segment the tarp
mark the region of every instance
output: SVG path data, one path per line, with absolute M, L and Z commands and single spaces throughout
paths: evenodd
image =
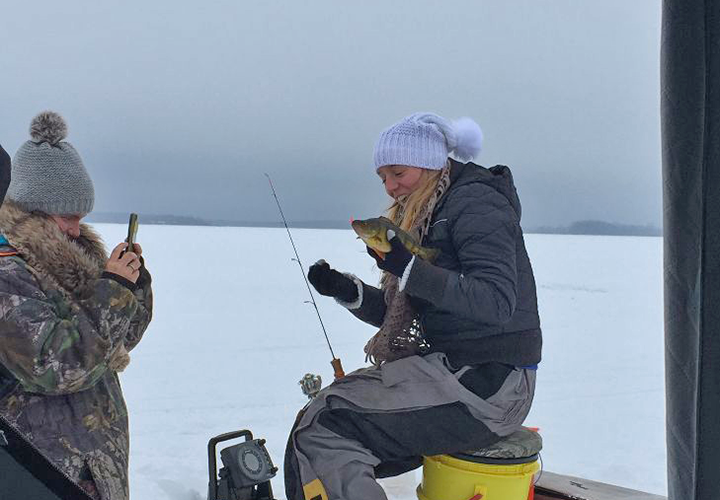
M 663 11 L 661 61 L 664 234 L 665 323 L 667 406 L 668 491 L 670 500 L 704 500 L 720 498 L 719 476 L 720 466 L 720 0 L 664 0 Z

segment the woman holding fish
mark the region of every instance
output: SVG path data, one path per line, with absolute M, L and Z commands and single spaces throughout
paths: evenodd
M 374 150 L 374 168 L 393 202 L 386 217 L 352 222 L 354 228 L 383 272 L 379 289 L 350 274 L 338 272 L 321 260 L 310 268 L 308 278 L 320 294 L 333 297 L 358 318 L 380 329 L 364 348 L 373 366 L 355 371 L 320 392 L 293 429 L 286 455 L 286 488 L 288 500 L 321 498 L 374 500 L 387 498 L 375 478 L 399 474 L 421 465 L 421 456 L 486 448 L 520 429 L 532 403 L 537 365 L 540 361 L 541 337 L 534 279 L 520 224 L 521 209 L 509 167 L 497 166 L 487 169 L 470 162 L 481 150 L 482 132 L 469 117 L 452 122 L 431 113 L 417 113 L 402 120 L 382 132 Z

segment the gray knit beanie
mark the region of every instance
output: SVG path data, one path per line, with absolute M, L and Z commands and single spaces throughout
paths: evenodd
M 37 115 L 33 120 L 30 127 L 31 140 L 25 142 L 18 150 L 13 159 L 12 166 L 12 177 L 6 197 L 16 202 L 25 211 L 39 211 L 53 215 L 78 215 L 83 216 L 92 211 L 94 203 L 94 191 L 93 184 L 78 153 L 70 143 L 62 141 L 67 135 L 67 125 L 61 116 L 54 112 L 46 111 Z
M 468 161 L 476 156 L 481 151 L 483 135 L 479 125 L 470 118 L 461 118 L 452 122 L 432 113 L 416 113 L 403 119 L 382 132 L 374 150 L 374 163 L 376 169 L 389 165 L 404 165 L 436 170 L 443 168 L 446 164 L 450 153 L 459 160 Z

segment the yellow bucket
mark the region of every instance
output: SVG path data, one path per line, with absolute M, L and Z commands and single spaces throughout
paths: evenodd
M 424 457 L 422 482 L 417 489 L 417 495 L 420 500 L 526 500 L 534 498 L 532 487 L 534 476 L 540 468 L 537 458 L 529 463 L 504 464 L 491 464 L 459 459 L 448 455 Z

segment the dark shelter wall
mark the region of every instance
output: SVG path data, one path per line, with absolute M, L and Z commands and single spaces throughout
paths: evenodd
M 0 205 L 1 205 L 6 193 L 10 183 L 11 173 L 11 159 L 7 153 L 0 144 Z
M 704 500 L 718 497 L 717 473 L 720 469 L 720 323 L 720 0 L 665 0 L 663 5 L 662 62 L 662 126 L 665 242 L 664 246 L 667 413 L 668 487 L 670 500 Z

